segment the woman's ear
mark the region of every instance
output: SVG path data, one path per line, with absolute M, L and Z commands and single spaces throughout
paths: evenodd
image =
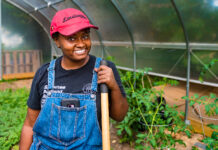
M 60 48 L 60 44 L 58 38 L 54 38 L 54 42 L 55 42 L 57 47 Z

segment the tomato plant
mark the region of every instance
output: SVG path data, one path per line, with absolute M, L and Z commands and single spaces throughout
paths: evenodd
M 169 148 L 173 149 L 176 143 L 183 144 L 185 143 L 181 140 L 174 138 L 173 134 L 181 132 L 185 132 L 190 137 L 190 133 L 187 127 L 180 117 L 179 111 L 176 111 L 176 107 L 170 107 L 167 105 L 163 95 L 164 94 L 163 89 L 157 90 L 152 86 L 162 84 L 164 89 L 166 84 L 176 85 L 178 82 L 174 80 L 171 80 L 164 78 L 161 80 L 157 80 L 153 81 L 147 74 L 148 71 L 152 69 L 147 68 L 139 72 L 135 73 L 127 71 L 128 72 L 121 72 L 121 79 L 125 88 L 127 94 L 127 98 L 129 105 L 129 110 L 126 116 L 122 122 L 118 123 L 117 127 L 118 129 L 117 133 L 121 136 L 121 142 L 134 142 L 136 149 L 155 149 L 159 148 L 161 149 L 165 148 Z

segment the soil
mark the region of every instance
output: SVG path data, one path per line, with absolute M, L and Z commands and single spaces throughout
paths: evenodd
M 111 144 L 111 148 L 114 150 L 134 150 L 134 146 L 133 148 L 129 143 L 120 143 L 120 136 L 119 138 L 116 134 L 117 130 L 111 122 L 110 125 L 110 130 Z M 178 150 L 191 150 L 193 145 L 194 146 L 197 143 L 201 143 L 198 141 L 203 139 L 203 135 L 199 134 L 192 134 L 192 136 L 193 137 L 189 138 L 184 134 L 179 134 L 175 135 L 176 138 L 181 139 L 185 142 L 186 146 L 186 147 L 182 145 L 176 145 L 175 149 L 176 148 Z M 13 89 L 22 88 L 24 87 L 29 88 L 31 87 L 32 79 L 27 79 L 23 80 L 20 80 L 8 82 L 4 82 L 0 83 L 0 90 L 3 90 L 9 88 Z M 201 149 L 200 147 L 199 149 Z

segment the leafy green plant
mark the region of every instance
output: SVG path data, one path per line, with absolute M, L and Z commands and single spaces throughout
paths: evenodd
M 147 68 L 136 73 L 130 72 L 121 72 L 121 79 L 125 88 L 127 94 L 127 98 L 129 105 L 129 110 L 126 116 L 122 122 L 118 123 L 117 127 L 118 129 L 117 134 L 122 136 L 121 142 L 130 142 L 135 144 L 135 149 L 167 148 L 173 148 L 176 143 L 183 144 L 185 143 L 181 140 L 174 138 L 174 134 L 184 131 L 190 137 L 190 132 L 186 127 L 184 123 L 179 116 L 179 112 L 175 110 L 175 107 L 172 108 L 167 105 L 163 97 L 163 90 L 157 90 L 152 86 L 163 84 L 163 88 L 168 82 L 174 85 L 179 83 L 175 81 L 169 80 L 165 78 L 162 80 L 157 82 L 153 82 L 147 74 L 150 69 L 151 68 Z
M 197 147 L 193 146 L 192 145 L 192 150 L 199 150 Z
M 204 105 L 206 113 L 208 116 L 215 115 L 217 115 L 218 113 L 218 97 L 216 97 L 216 95 L 212 93 L 208 96 L 201 96 L 200 98 L 198 94 L 195 94 L 189 98 L 186 96 L 182 97 L 183 99 L 188 100 L 189 100 L 190 104 L 189 102 L 189 105 L 192 106 L 195 104 Z
M 211 116 L 218 115 L 218 96 L 217 98 L 215 94 L 212 93 L 208 96 L 203 96 L 201 97 L 197 94 L 195 94 L 189 98 L 185 96 L 185 97 L 182 98 L 190 101 L 189 105 L 192 106 L 194 106 L 194 104 L 203 105 L 205 109 L 206 115 Z M 218 132 L 214 131 L 211 136 L 212 137 L 206 137 L 201 141 L 204 142 L 206 145 L 207 143 L 206 149 L 209 150 L 218 149 Z M 207 126 L 213 129 L 214 129 L 218 130 L 218 125 L 210 124 L 207 125 Z
M 218 132 L 214 131 L 211 136 L 212 137 L 207 137 L 202 140 L 202 143 L 203 141 L 206 145 L 207 143 L 206 150 L 217 150 L 218 148 Z
M 193 104 L 204 105 L 205 111 L 206 111 L 206 115 L 211 116 L 217 115 L 218 113 L 218 99 L 215 94 L 211 93 L 209 96 L 205 96 L 199 97 L 199 95 L 198 94 L 194 94 L 194 96 L 189 97 L 191 98 L 183 97 L 183 98 L 190 101 L 190 106 L 191 106 L 195 105 Z M 206 149 L 209 150 L 217 149 L 218 147 L 218 132 L 215 132 L 214 130 L 211 137 L 207 137 L 202 140 L 206 145 L 207 143 Z M 213 129 L 218 129 L 218 126 L 213 124 L 208 124 L 207 126 Z
M 199 77 L 199 79 L 202 83 L 203 81 L 203 79 L 207 71 L 213 67 L 216 62 L 218 62 L 218 59 L 212 59 L 209 63 L 204 65 L 204 66 L 201 70 Z
M 7 150 L 11 149 L 11 147 L 19 142 L 21 130 L 25 118 L 26 112 L 26 107 L 27 109 L 26 102 L 29 94 L 29 90 L 23 88 L 12 91 L 14 90 L 9 89 L 3 90 L 5 91 L 0 91 L 0 139 L 0 144 L 1 150 Z
M 0 79 L 0 83 L 5 82 L 10 82 L 8 83 L 15 81 L 17 81 L 17 79 L 9 79 L 5 80 L 7 79 L 2 79 L 1 81 Z

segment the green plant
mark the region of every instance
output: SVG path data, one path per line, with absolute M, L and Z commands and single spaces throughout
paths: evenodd
M 204 66 L 201 70 L 199 77 L 199 79 L 202 83 L 203 81 L 203 79 L 207 71 L 213 67 L 216 62 L 218 62 L 218 59 L 212 59 L 209 63 L 204 65 Z
M 218 132 L 216 132 L 214 131 L 211 136 L 212 137 L 207 137 L 202 140 L 202 143 L 203 141 L 206 145 L 207 143 L 206 150 L 217 150 L 218 148 Z
M 0 83 L 5 82 L 10 82 L 8 83 L 15 81 L 17 81 L 17 79 L 9 79 L 5 80 L 7 79 L 2 79 L 1 81 L 0 79 Z
M 216 97 L 216 95 L 212 93 L 208 96 L 201 96 L 200 98 L 198 94 L 195 94 L 189 98 L 186 96 L 182 97 L 182 99 L 189 100 L 189 105 L 192 106 L 195 104 L 204 105 L 206 113 L 208 116 L 215 115 L 217 115 L 218 113 L 218 97 Z
M 189 105 L 192 106 L 194 106 L 194 104 L 203 105 L 205 109 L 206 115 L 210 116 L 214 116 L 218 114 L 218 98 L 215 94 L 211 93 L 209 96 L 205 96 L 199 97 L 199 95 L 197 94 L 195 94 L 189 98 L 185 96 L 185 97 L 182 98 L 190 101 Z M 206 147 L 207 150 L 211 150 L 218 149 L 218 132 L 214 131 L 211 136 L 212 137 L 206 137 L 201 141 L 203 142 L 208 145 Z M 218 130 L 218 125 L 210 124 L 207 125 L 207 126 L 213 129 L 214 129 Z
M 26 112 L 26 107 L 27 109 L 26 102 L 29 94 L 29 90 L 23 88 L 12 91 L 14 90 L 9 89 L 3 90 L 5 91 L 0 91 L 0 139 L 0 144 L 1 150 L 7 150 L 11 149 L 11 147 L 19 142 L 21 130 L 25 118 Z
M 151 68 L 147 68 L 136 73 L 130 72 L 121 72 L 121 79 L 125 88 L 127 94 L 127 98 L 129 105 L 129 110 L 126 116 L 122 122 L 118 123 L 117 127 L 118 129 L 117 134 L 122 136 L 121 142 L 131 142 L 133 145 L 133 140 L 136 149 L 165 148 L 173 148 L 176 143 L 184 144 L 182 140 L 176 139 L 174 137 L 175 134 L 182 131 L 186 132 L 189 137 L 191 133 L 187 129 L 184 123 L 179 116 L 179 113 L 175 109 L 175 107 L 171 108 L 165 102 L 163 96 L 163 90 L 157 90 L 152 86 L 163 84 L 163 88 L 168 82 L 174 85 L 179 83 L 175 81 L 169 80 L 165 78 L 157 82 L 153 82 L 147 74 L 150 69 Z
M 193 146 L 192 145 L 192 150 L 199 150 L 197 147 Z

